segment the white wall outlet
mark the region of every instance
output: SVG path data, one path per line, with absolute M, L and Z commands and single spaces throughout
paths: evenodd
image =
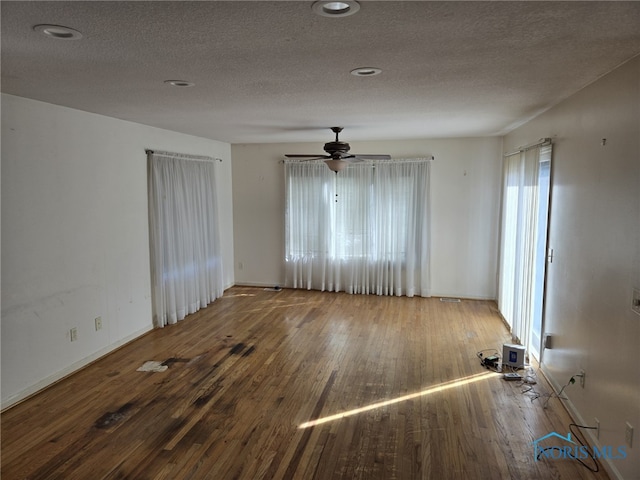
M 580 377 L 579 375 L 580 386 L 583 388 L 585 388 L 585 382 L 586 374 L 585 370 L 580 370 Z
M 598 418 L 594 418 L 596 431 L 595 433 L 596 439 L 599 439 L 600 427 L 600 422 Z
M 633 290 L 632 303 L 632 309 L 636 314 L 640 315 L 640 288 L 634 288 Z
M 633 444 L 633 426 L 628 422 L 626 422 L 625 436 L 625 440 L 628 446 L 631 448 Z
M 95 330 L 98 331 L 102 329 L 102 318 L 103 317 L 99 316 L 95 318 Z
M 75 327 L 70 329 L 70 341 L 73 342 L 77 341 L 78 339 L 78 335 L 77 328 Z

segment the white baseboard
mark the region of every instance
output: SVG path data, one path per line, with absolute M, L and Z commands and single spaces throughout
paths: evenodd
M 567 398 L 566 400 L 560 400 L 574 422 L 580 425 L 587 425 L 587 423 L 571 401 Z M 624 477 L 623 477 L 609 458 L 599 458 L 599 460 L 610 477 L 617 480 L 624 480 Z M 544 364 L 540 364 L 540 370 L 551 385 L 554 391 L 558 393 L 562 387 L 561 387 L 549 373 L 550 372 L 545 371 Z M 585 437 L 590 446 L 594 446 L 600 449 L 602 446 L 591 430 L 581 431 L 581 432 Z
M 4 410 L 22 401 L 57 382 L 71 374 L 95 361 L 113 351 L 145 334 L 153 329 L 153 325 L 150 325 L 116 342 L 105 347 L 82 359 L 32 385 L 15 394 L 8 397 L 2 400 L 1 410 Z
M 235 286 L 254 287 L 274 287 L 278 285 L 283 288 L 284 288 L 284 286 L 277 283 L 273 283 L 251 282 L 237 282 L 233 285 Z
M 442 297 L 445 298 L 458 298 L 462 300 L 481 300 L 496 301 L 496 298 L 491 296 L 482 296 L 467 294 L 443 293 L 431 292 L 431 297 L 436 298 Z
M 448 293 L 437 293 L 431 292 L 430 297 L 435 298 L 441 297 L 454 298 L 459 298 L 463 300 L 481 300 L 496 301 L 495 297 L 489 296 L 467 295 L 454 294 Z M 282 284 L 274 283 L 252 282 L 236 282 L 233 286 L 254 287 L 274 287 L 278 285 L 282 288 L 286 288 L 282 282 Z M 305 290 L 304 288 L 300 288 L 301 290 Z

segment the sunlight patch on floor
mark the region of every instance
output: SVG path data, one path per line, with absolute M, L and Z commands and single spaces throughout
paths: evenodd
M 500 375 L 494 372 L 484 372 L 482 373 L 469 376 L 463 378 L 442 383 L 418 392 L 375 403 L 365 406 L 303 423 L 298 426 L 299 429 L 307 428 L 361 413 L 416 398 L 421 397 L 453 388 L 458 387 L 490 378 Z

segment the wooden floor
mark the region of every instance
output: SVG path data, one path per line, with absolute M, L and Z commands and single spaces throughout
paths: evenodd
M 480 366 L 476 351 L 499 347 L 510 338 L 491 301 L 445 303 L 436 299 L 385 297 L 287 290 L 276 292 L 235 286 L 208 308 L 171 327 L 155 330 L 2 414 L 2 479 L 321 479 L 608 479 L 602 471 L 594 475 L 573 459 L 534 459 L 532 441 L 553 431 L 566 435 L 571 421 L 558 399 L 553 398 L 543 410 L 544 398 L 532 402 L 518 382 L 507 382 Z M 169 368 L 163 372 L 140 372 L 135 370 L 149 359 L 164 362 Z M 536 390 L 543 393 L 551 391 L 540 374 Z

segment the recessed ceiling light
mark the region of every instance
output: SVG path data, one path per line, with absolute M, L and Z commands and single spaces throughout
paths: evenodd
M 52 38 L 66 40 L 76 40 L 82 38 L 82 34 L 78 31 L 74 29 L 67 27 L 58 25 L 44 24 L 34 25 L 33 30 L 39 32 Z
M 360 4 L 356 1 L 351 0 L 335 1 L 320 0 L 322 1 L 317 1 L 312 4 L 312 11 L 319 15 L 329 17 L 342 17 L 351 15 L 355 13 L 360 9 Z
M 195 83 L 190 82 L 182 80 L 165 80 L 164 83 L 177 87 L 191 87 L 195 85 Z
M 357 68 L 351 71 L 350 73 L 355 76 L 374 76 L 379 74 L 383 71 L 382 70 L 378 68 L 368 67 L 360 67 L 362 68 Z

